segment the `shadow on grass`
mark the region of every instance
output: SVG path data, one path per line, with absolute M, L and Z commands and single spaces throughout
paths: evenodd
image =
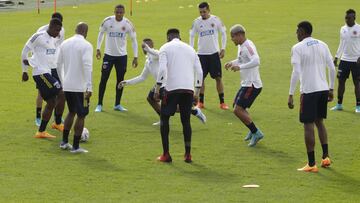
M 203 182 L 214 182 L 212 183 L 224 182 L 228 183 L 233 182 L 240 182 L 239 177 L 238 175 L 221 171 L 217 171 L 212 168 L 206 166 L 202 164 L 196 162 L 192 162 L 194 163 L 188 164 L 188 166 L 193 168 L 188 169 L 183 167 L 178 167 L 178 165 L 175 165 L 171 164 L 170 166 L 182 174 L 183 176 L 191 178 L 193 180 L 195 180 Z
M 325 181 L 329 183 L 328 186 L 333 186 L 338 188 L 342 190 L 347 193 L 349 193 L 353 195 L 355 195 L 355 193 L 360 196 L 360 194 L 357 192 L 355 192 L 360 190 L 360 180 L 340 172 L 333 168 L 328 168 L 326 169 L 322 169 L 327 171 L 327 173 L 319 173 L 319 177 L 323 178 L 324 180 Z

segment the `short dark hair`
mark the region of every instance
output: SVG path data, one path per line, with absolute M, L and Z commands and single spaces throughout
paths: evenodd
M 346 12 L 347 16 L 348 14 L 352 14 L 356 15 L 356 14 L 355 10 L 351 9 L 348 9 Z
M 115 6 L 115 9 L 119 9 L 120 8 L 125 9 L 124 5 L 120 4 L 119 4 Z
M 57 12 L 56 12 L 52 14 L 51 18 L 58 18 L 62 23 L 63 21 L 63 17 L 61 13 Z
M 210 8 L 208 3 L 207 2 L 203 2 L 199 4 L 198 8 L 204 8 L 209 9 Z
M 52 26 L 56 25 L 61 26 L 62 26 L 62 21 L 61 23 L 60 19 L 56 18 L 52 18 L 50 21 L 49 25 Z
M 144 37 L 143 42 L 149 41 L 152 41 L 152 39 L 150 38 L 145 38 Z
M 173 34 L 180 35 L 180 31 L 179 30 L 175 28 L 170 28 L 172 29 L 168 29 L 167 34 L 168 35 Z
M 312 27 L 311 23 L 308 21 L 304 21 L 300 22 L 297 26 L 298 28 L 303 30 L 306 34 L 311 35 L 312 33 L 313 28 Z

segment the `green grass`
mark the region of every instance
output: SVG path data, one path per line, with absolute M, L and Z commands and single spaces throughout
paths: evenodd
M 348 81 L 344 104 L 346 110 L 342 112 L 328 112 L 326 123 L 329 134 L 329 150 L 334 163 L 330 169 L 321 169 L 318 174 L 299 173 L 295 170 L 306 162 L 306 157 L 302 127 L 298 120 L 298 92 L 296 96 L 295 110 L 288 110 L 287 105 L 288 90 L 291 71 L 290 60 L 290 49 L 296 42 L 296 23 L 307 18 L 314 24 L 314 36 L 326 42 L 334 55 L 337 48 L 340 28 L 344 23 L 344 11 L 351 7 L 360 12 L 357 0 L 297 0 L 212 0 L 211 5 L 212 13 L 221 17 L 228 29 L 235 23 L 242 23 L 248 29 L 248 36 L 256 45 L 261 58 L 261 75 L 264 85 L 263 90 L 250 111 L 255 123 L 265 134 L 265 138 L 254 148 L 248 148 L 242 139 L 248 131 L 230 111 L 219 110 L 214 81 L 207 79 L 206 108 L 204 112 L 208 118 L 207 125 L 202 125 L 196 118 L 192 118 L 193 134 L 193 165 L 186 164 L 182 161 L 183 149 L 182 131 L 178 114 L 171 119 L 170 145 L 173 158 L 173 164 L 156 163 L 155 158 L 162 152 L 159 129 L 150 125 L 159 119 L 144 99 L 153 82 L 150 78 L 144 83 L 126 88 L 121 103 L 130 110 L 125 113 L 114 112 L 112 108 L 114 101 L 115 73 L 109 80 L 104 102 L 105 113 L 95 114 L 93 110 L 97 101 L 97 89 L 100 77 L 100 61 L 94 59 L 94 94 L 92 98 L 91 111 L 85 123 L 90 132 L 90 141 L 82 146 L 91 152 L 81 155 L 73 155 L 57 148 L 62 134 L 49 130 L 59 137 L 54 140 L 40 140 L 32 138 L 37 129 L 34 124 L 36 90 L 32 80 L 26 83 L 21 82 L 20 52 L 25 42 L 38 27 L 48 22 L 51 10 L 46 8 L 39 16 L 35 11 L 28 11 L 0 13 L 0 62 L 1 66 L 0 91 L 0 202 L 51 202 L 55 201 L 124 202 L 308 202 L 312 201 L 359 202 L 360 180 L 360 158 L 359 116 L 354 113 L 353 85 Z M 139 41 L 147 36 L 153 38 L 158 49 L 165 41 L 165 31 L 171 27 L 177 27 L 181 30 L 184 41 L 188 41 L 188 31 L 194 18 L 198 16 L 195 0 L 151 0 L 134 4 L 134 16 L 128 16 L 136 26 Z M 118 1 L 108 3 L 85 4 L 76 9 L 64 6 L 58 9 L 64 16 L 64 22 L 67 37 L 71 36 L 75 26 L 80 21 L 86 21 L 90 27 L 88 39 L 95 46 L 99 25 L 105 17 L 112 14 L 113 7 Z M 238 73 L 224 72 L 225 100 L 230 105 L 240 83 Z M 236 57 L 236 48 L 229 39 L 223 63 Z M 139 66 L 136 70 L 129 66 L 126 79 L 141 73 L 144 58 L 141 53 Z M 243 189 L 242 184 L 260 184 L 259 189 Z M 318 163 L 321 155 L 321 149 L 317 138 L 316 156 Z M 129 43 L 129 54 L 131 59 L 132 51 Z

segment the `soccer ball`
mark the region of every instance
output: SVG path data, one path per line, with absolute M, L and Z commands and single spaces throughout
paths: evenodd
M 84 127 L 83 130 L 80 141 L 83 142 L 87 142 L 89 138 L 90 134 L 89 135 L 89 130 L 88 129 Z

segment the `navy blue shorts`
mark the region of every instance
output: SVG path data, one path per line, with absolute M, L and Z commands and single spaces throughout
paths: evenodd
M 161 101 L 161 115 L 172 116 L 176 113 L 178 105 L 179 105 L 179 109 L 181 114 L 185 116 L 186 115 L 190 116 L 193 103 L 193 92 L 190 90 L 174 90 L 176 91 L 167 92 L 165 91 Z
M 155 87 L 151 89 L 148 94 L 148 98 L 149 98 L 154 101 L 155 101 L 154 98 L 155 91 Z M 162 98 L 165 92 L 165 88 L 163 86 L 162 89 L 161 87 L 159 91 L 160 95 L 160 100 Z
M 68 108 L 70 113 L 76 113 L 78 117 L 82 118 L 89 114 L 89 104 L 90 103 L 89 99 L 85 99 L 85 93 L 81 92 L 66 92 L 65 90 L 65 96 Z
M 57 72 L 57 69 L 51 69 L 51 73 L 52 77 L 53 77 L 57 80 L 58 80 L 61 85 L 61 82 Z
M 198 55 L 200 60 L 203 72 L 203 79 L 205 79 L 208 74 L 209 72 L 211 77 L 211 78 L 216 79 L 214 78 L 222 77 L 222 71 L 220 58 L 219 53 L 216 52 L 216 53 L 209 55 Z
M 39 91 L 42 98 L 46 101 L 50 99 L 52 99 L 56 97 L 62 89 L 60 82 L 51 75 L 47 73 L 45 74 L 32 76 L 36 84 L 36 86 Z
M 346 79 L 349 77 L 350 73 L 351 72 L 353 80 L 359 80 L 360 78 L 360 65 L 355 62 L 350 62 L 341 60 L 339 65 L 337 77 L 340 79 Z
M 127 70 L 127 55 L 123 56 L 112 56 L 105 54 L 103 60 L 101 72 L 102 72 L 102 80 L 107 80 L 109 77 L 113 66 L 115 66 L 116 71 L 117 79 L 118 82 L 122 81 Z
M 253 86 L 251 87 L 241 87 L 236 96 L 234 100 L 233 106 L 237 105 L 245 109 L 248 108 L 250 108 L 253 103 L 257 97 L 260 93 L 262 89 L 263 88 L 256 88 Z
M 316 119 L 320 119 L 324 118 L 324 120 L 327 116 L 328 92 L 329 93 L 328 91 L 321 91 L 317 92 L 305 94 L 302 94 L 300 98 L 300 122 L 305 123 L 313 123 Z

